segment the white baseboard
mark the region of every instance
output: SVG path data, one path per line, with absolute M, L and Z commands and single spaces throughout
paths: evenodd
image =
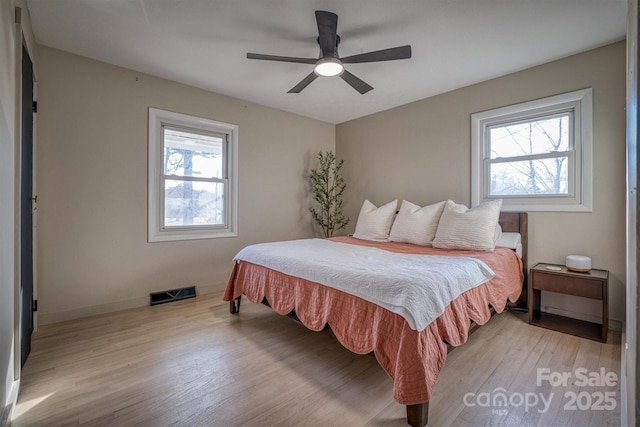
M 42 312 L 38 313 L 38 324 L 43 325 L 57 323 L 75 319 L 114 312 L 134 308 L 141 307 L 149 305 L 149 296 L 144 296 L 130 299 L 90 306 L 59 312 Z M 202 295 L 214 292 L 218 292 L 225 289 L 226 283 L 214 285 L 196 286 L 196 295 Z
M 11 426 L 11 419 L 13 411 L 17 403 L 18 396 L 20 385 L 20 380 L 16 380 L 18 381 L 14 381 L 10 389 L 6 405 L 2 408 L 2 412 L 0 414 L 0 426 Z
M 40 325 L 44 325 L 62 322 L 75 319 L 81 318 L 134 308 L 149 305 L 149 297 L 141 297 L 137 298 L 90 306 L 59 312 L 42 312 L 38 313 L 38 320 Z
M 223 291 L 226 287 L 226 283 L 223 285 L 218 285 L 198 286 L 196 289 L 197 295 L 202 295 L 217 292 Z
M 626 392 L 628 388 L 627 369 L 627 345 L 626 328 L 623 328 L 621 334 L 621 342 L 622 346 L 621 351 L 621 359 L 620 392 L 621 426 L 629 425 L 628 406 L 628 393 Z
M 1 412 L 0 413 L 0 426 L 4 427 L 5 426 L 9 426 L 9 417 L 12 407 L 11 403 L 10 403 L 3 407 Z

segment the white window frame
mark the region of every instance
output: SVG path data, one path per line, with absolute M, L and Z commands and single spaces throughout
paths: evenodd
M 536 100 L 477 113 L 471 115 L 472 140 L 471 201 L 474 206 L 484 201 L 502 198 L 504 211 L 555 211 L 592 212 L 592 88 L 585 89 Z M 492 125 L 502 125 L 530 120 L 567 111 L 572 111 L 574 127 L 570 131 L 573 135 L 569 156 L 569 195 L 543 195 L 493 196 L 489 195 L 489 176 L 490 160 L 488 130 Z
M 148 129 L 148 242 L 237 237 L 238 171 L 238 126 L 235 125 L 149 107 Z M 226 136 L 226 165 L 225 210 L 226 220 L 226 226 L 213 226 L 191 225 L 179 227 L 164 227 L 164 209 L 163 130 L 164 126 L 191 130 L 195 133 L 199 132 L 220 134 Z

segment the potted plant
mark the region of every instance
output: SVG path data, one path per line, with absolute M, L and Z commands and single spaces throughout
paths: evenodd
M 330 151 L 320 151 L 317 155 L 319 166 L 317 169 L 312 169 L 309 176 L 313 197 L 318 206 L 309 208 L 315 222 L 320 226 L 326 238 L 332 237 L 334 232 L 343 228 L 349 223 L 350 219 L 344 216 L 342 211 L 343 203 L 342 196 L 346 187 L 346 184 L 341 174 L 341 170 L 344 162 L 343 160 L 337 161 L 335 155 Z

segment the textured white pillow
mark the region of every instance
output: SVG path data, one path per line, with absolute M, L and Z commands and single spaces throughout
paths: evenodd
M 365 200 L 360 211 L 353 237 L 364 240 L 377 241 L 388 241 L 390 228 L 393 221 L 397 206 L 397 199 L 378 208 L 369 201 Z
M 390 233 L 389 240 L 395 242 L 409 243 L 424 246 L 431 245 L 435 236 L 439 220 L 445 205 L 445 201 L 423 207 L 418 206 L 403 199 L 399 212 L 394 221 Z
M 496 238 L 499 238 L 496 227 L 498 223 L 502 199 L 485 202 L 470 209 L 463 205 L 457 204 L 450 200 L 446 202 L 436 233 L 433 243 L 433 247 L 445 249 L 473 250 L 484 251 L 494 251 Z

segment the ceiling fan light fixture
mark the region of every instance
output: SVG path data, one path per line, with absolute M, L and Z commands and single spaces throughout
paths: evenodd
M 407 45 L 353 55 L 342 58 L 338 55 L 338 46 L 341 41 L 340 37 L 337 33 L 337 27 L 338 15 L 327 11 L 315 10 L 318 33 L 317 42 L 320 49 L 320 54 L 318 58 L 306 58 L 249 53 L 246 58 L 306 64 L 314 64 L 314 70 L 286 93 L 299 93 L 318 77 L 331 77 L 338 76 L 354 89 L 362 95 L 374 88 L 343 68 L 343 64 L 369 63 L 411 58 L 411 46 Z
M 326 58 L 321 58 L 316 64 L 314 70 L 317 75 L 325 77 L 328 77 L 340 75 L 344 70 L 342 62 L 337 58 L 331 57 Z

